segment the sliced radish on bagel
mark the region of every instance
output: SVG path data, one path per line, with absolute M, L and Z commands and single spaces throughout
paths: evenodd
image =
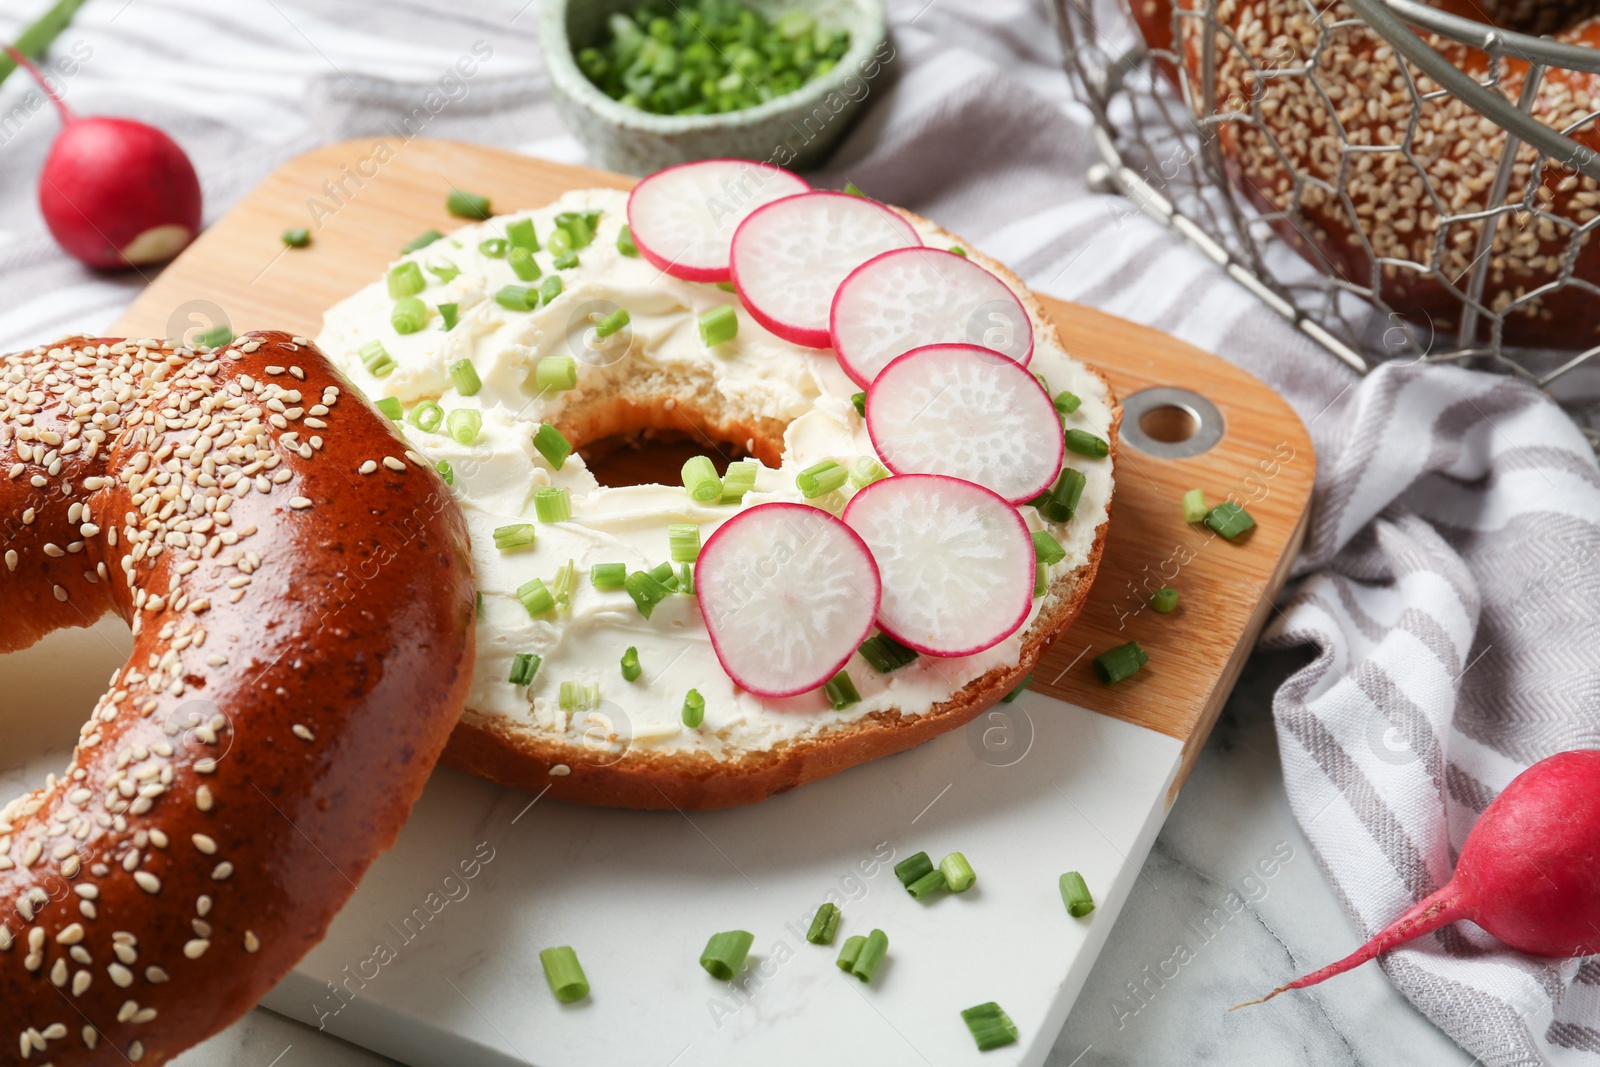
M 910 474 L 881 479 L 855 494 L 843 516 L 872 551 L 884 587 L 878 617 L 879 628 L 904 645 L 931 656 L 951 657 L 975 654 L 995 645 L 1018 630 L 1029 614 L 1035 577 L 1035 557 L 1030 533 L 1017 509 L 991 491 L 973 483 L 941 475 Z
M 831 305 L 830 341 L 845 372 L 865 389 L 893 359 L 917 346 L 942 343 L 964 343 L 988 348 L 1025 367 L 1032 358 L 1034 339 L 1030 317 L 1013 291 L 1000 279 L 964 256 L 938 249 L 919 247 L 888 251 L 859 266 L 840 286 Z
M 1049 488 L 1060 472 L 1065 452 L 1060 418 L 1049 395 L 1030 371 L 991 350 L 967 344 L 937 344 L 914 349 L 894 359 L 873 381 L 866 400 L 867 425 L 873 444 L 886 466 L 896 474 L 942 474 L 980 484 L 1014 504 L 1024 503 Z
M 762 696 L 784 697 L 817 689 L 839 671 L 869 633 L 878 610 L 882 592 L 877 567 L 866 544 L 848 525 L 821 509 L 794 503 L 767 503 L 745 510 L 720 526 L 703 547 L 695 566 L 695 592 L 717 656 L 725 671 L 740 687 Z
M 699 282 L 728 282 L 732 238 L 743 221 L 755 210 L 774 201 L 811 190 L 802 178 L 769 164 L 733 159 L 715 159 L 673 166 L 639 181 L 629 198 L 627 216 L 633 239 L 642 256 L 662 271 L 677 278 Z
M 920 246 L 921 241 L 912 225 L 890 209 L 862 197 L 832 192 L 811 192 L 779 200 L 754 211 L 739 227 L 732 244 L 731 277 L 749 313 L 773 334 L 799 345 L 822 349 L 830 346 L 829 319 L 834 296 L 841 283 L 864 262 L 893 249 Z

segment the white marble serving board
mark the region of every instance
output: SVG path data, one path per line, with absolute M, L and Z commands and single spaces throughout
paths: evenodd
M 375 865 L 323 943 L 264 1002 L 265 1006 L 416 1067 L 615 1065 L 655 1067 L 748 1063 L 779 1067 L 832 1063 L 1037 1065 L 1045 1059 L 1158 831 L 1182 750 L 1178 740 L 1033 693 L 931 743 L 749 808 L 710 813 L 630 812 L 574 807 L 440 769 L 395 848 Z M 0 658 L 1 726 L 26 761 L 0 755 L 0 789 L 12 796 L 63 766 L 79 723 L 128 645 L 117 623 L 55 636 L 26 653 Z M 918 902 L 900 888 L 891 864 L 919 851 L 964 851 L 979 875 L 972 891 Z M 538 950 L 563 943 L 576 947 L 594 992 L 575 1007 L 557 1004 L 541 975 Z M 713 980 L 696 963 L 709 934 L 737 927 L 756 934 L 750 965 L 733 984 Z M 1022 1032 L 1019 1044 L 979 1056 L 958 1012 L 990 999 L 1001 1003 Z M 865 986 L 833 966 L 841 939 L 878 927 L 889 935 L 889 958 L 873 983 Z M 832 893 L 844 902 L 839 940 L 829 949 L 803 940 L 813 910 Z M 1057 877 L 1071 869 L 1082 871 L 1099 905 L 1091 917 L 1070 919 L 1058 895 Z

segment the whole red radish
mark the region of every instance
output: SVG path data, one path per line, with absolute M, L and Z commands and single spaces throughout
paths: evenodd
M 1569 958 L 1600 954 L 1600 750 L 1579 750 L 1547 757 L 1518 776 L 1483 812 L 1466 839 L 1452 879 L 1384 929 L 1352 955 L 1273 991 L 1263 1001 L 1287 990 L 1306 988 L 1349 970 L 1386 951 L 1461 919 L 1470 920 L 1512 948 L 1542 957 Z
M 8 46 L 6 52 L 30 73 L 59 110 L 63 126 L 44 165 L 39 184 L 39 206 L 52 235 L 65 251 L 90 266 L 105 269 L 160 263 L 173 257 L 191 242 L 201 228 L 202 194 L 191 160 L 169 136 L 154 127 L 128 119 L 77 116 L 31 62 Z

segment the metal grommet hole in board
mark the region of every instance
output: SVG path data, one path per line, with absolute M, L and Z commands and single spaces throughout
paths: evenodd
M 1141 391 L 1124 399 L 1120 440 L 1140 451 L 1162 458 L 1187 458 L 1199 455 L 1213 448 L 1222 438 L 1225 426 L 1221 412 L 1211 401 L 1192 391 L 1175 387 L 1158 387 Z

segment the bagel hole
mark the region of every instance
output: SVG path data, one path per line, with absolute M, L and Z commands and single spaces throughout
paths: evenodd
M 577 450 L 596 479 L 602 486 L 617 487 L 658 484 L 665 485 L 681 485 L 683 465 L 693 457 L 703 455 L 711 460 L 719 476 L 725 475 L 729 464 L 750 455 L 744 445 L 672 430 L 646 429 L 632 433 L 614 434 L 585 445 Z
M 1147 411 L 1140 417 L 1139 427 L 1146 436 L 1156 441 L 1172 444 L 1180 443 L 1193 437 L 1199 428 L 1199 419 L 1191 409 L 1174 404 L 1162 404 Z
M 730 463 L 751 456 L 774 469 L 782 464 L 784 426 L 773 420 L 748 420 L 701 403 L 690 403 L 688 397 L 702 398 L 711 391 L 696 386 L 710 383 L 674 381 L 664 389 L 571 408 L 563 413 L 563 430 L 600 485 L 612 487 L 658 484 L 671 486 L 682 485 L 682 468 L 687 459 L 702 455 L 709 458 L 721 477 Z
M 24 651 L 0 655 L 0 689 L 6 696 L 0 703 L 0 729 L 7 740 L 0 758 L 0 802 L 42 786 L 48 773 L 60 774 L 69 762 L 83 724 L 108 685 L 111 673 L 128 661 L 133 637 L 122 620 L 108 616 L 92 627 L 55 631 Z

